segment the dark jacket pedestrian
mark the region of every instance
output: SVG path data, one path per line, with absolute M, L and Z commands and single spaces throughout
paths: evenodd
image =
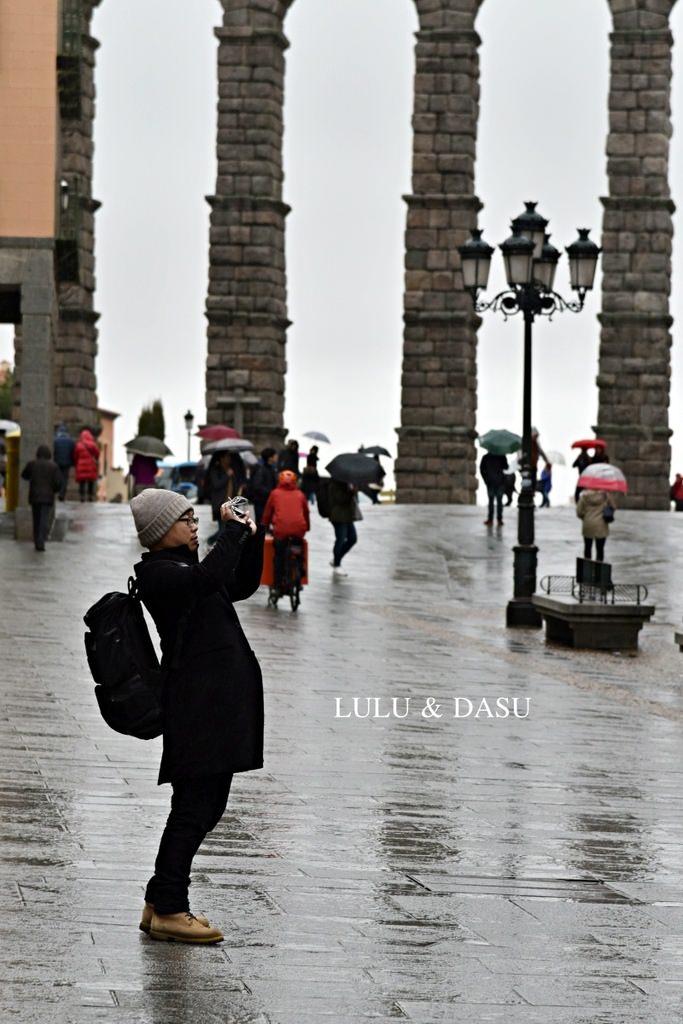
M 60 501 L 65 500 L 70 470 L 74 463 L 74 452 L 76 443 L 69 433 L 64 423 L 60 423 L 57 428 L 53 442 L 53 458 L 60 470 L 62 478 L 62 483 L 58 495 Z
M 342 560 L 345 556 L 357 542 L 357 532 L 354 523 L 361 518 L 358 502 L 357 488 L 345 482 L 331 479 L 328 490 L 330 511 L 329 518 L 334 528 L 335 534 L 335 543 L 333 549 L 333 556 L 331 564 L 336 576 L 346 576 L 347 574 L 341 567 Z
M 502 500 L 505 493 L 505 486 L 506 480 L 505 473 L 508 468 L 508 461 L 506 456 L 487 452 L 482 458 L 480 464 L 480 473 L 487 489 L 488 501 L 488 512 L 485 525 L 492 525 L 494 516 L 494 505 L 495 503 L 498 526 L 503 524 Z
M 259 464 L 255 466 L 250 476 L 246 489 L 246 495 L 249 501 L 254 505 L 255 517 L 257 524 L 261 522 L 269 495 L 277 485 L 277 454 L 275 448 L 267 447 L 261 451 Z
M 311 446 L 301 478 L 301 489 L 307 499 L 311 504 L 315 504 L 317 491 L 319 482 L 319 475 L 317 467 L 319 459 L 318 452 L 319 450 L 317 445 Z
M 211 544 L 215 541 L 223 526 L 220 511 L 222 504 L 229 498 L 235 497 L 241 494 L 246 486 L 246 476 L 243 463 L 238 454 L 228 451 L 218 451 L 212 457 L 207 472 L 205 489 L 211 505 L 213 519 L 219 524 L 217 529 L 208 539 Z
M 603 561 L 605 544 L 609 533 L 609 526 L 603 512 L 605 508 L 610 508 L 613 513 L 616 506 L 613 499 L 609 493 L 603 491 L 584 489 L 581 494 L 577 504 L 576 512 L 578 517 L 582 520 L 582 533 L 584 540 L 584 558 L 591 559 L 592 543 L 595 540 L 596 550 L 596 561 Z
M 161 841 L 154 874 L 147 886 L 142 926 L 155 938 L 176 938 L 189 942 L 215 942 L 223 938 L 218 928 L 209 930 L 189 912 L 188 891 L 193 856 L 208 832 L 214 828 L 225 810 L 233 774 L 258 769 L 263 765 L 263 698 L 261 669 L 240 625 L 233 603 L 250 597 L 260 585 L 264 536 L 249 517 L 240 521 L 226 503 L 219 511 L 225 526 L 215 545 L 201 562 L 197 558 L 197 528 L 193 508 L 183 495 L 165 490 L 147 489 L 130 502 L 140 542 L 150 549 L 135 567 L 141 598 L 152 616 L 160 636 L 165 674 L 163 689 L 164 729 L 159 784 L 170 782 L 173 788 L 171 812 Z
M 33 538 L 36 551 L 44 552 L 51 519 L 54 508 L 55 496 L 59 491 L 62 483 L 62 477 L 58 466 L 51 458 L 50 448 L 46 445 L 41 445 L 37 450 L 35 460 L 30 461 L 24 468 L 21 477 L 29 482 L 29 492 L 28 499 L 32 509 L 33 521 Z
M 94 501 L 95 486 L 99 473 L 99 447 L 91 431 L 84 429 L 80 434 L 74 450 L 75 478 L 79 485 L 79 496 L 81 502 L 85 501 L 87 492 L 88 501 Z
M 300 475 L 299 462 L 298 441 L 294 439 L 289 439 L 286 446 L 279 453 L 277 466 L 278 472 L 288 469 L 295 473 L 298 479 Z
M 586 469 L 591 463 L 592 460 L 586 449 L 581 449 L 578 455 L 572 464 L 572 467 L 577 469 L 579 477 L 583 474 Z M 583 490 L 584 489 L 577 484 L 575 490 L 575 503 L 577 503 Z

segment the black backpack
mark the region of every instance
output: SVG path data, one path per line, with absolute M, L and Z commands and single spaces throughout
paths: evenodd
M 115 731 L 141 739 L 151 739 L 161 735 L 163 726 L 161 700 L 162 671 L 144 617 L 135 580 L 131 577 L 128 581 L 128 593 L 112 592 L 106 594 L 85 613 L 84 620 L 89 630 L 84 637 L 88 662 L 95 684 L 95 694 L 103 719 Z
M 322 518 L 329 519 L 330 513 L 330 507 L 329 486 L 332 479 L 328 477 L 319 478 L 316 491 L 316 498 L 318 511 Z

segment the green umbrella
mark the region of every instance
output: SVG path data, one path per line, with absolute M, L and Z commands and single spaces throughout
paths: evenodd
M 124 445 L 125 449 L 131 454 L 139 454 L 161 459 L 168 455 L 173 455 L 172 451 L 158 438 L 150 436 L 138 436 Z
M 493 429 L 479 437 L 479 444 L 491 454 L 500 455 L 505 455 L 510 454 L 520 449 L 522 444 L 522 440 L 520 436 L 505 429 Z

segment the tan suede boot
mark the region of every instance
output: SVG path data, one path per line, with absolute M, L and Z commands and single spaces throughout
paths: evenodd
M 224 936 L 218 929 L 202 924 L 191 912 L 163 915 L 153 912 L 149 934 L 151 938 L 158 940 L 200 944 L 209 944 L 223 941 Z
M 154 909 L 155 906 L 145 901 L 143 908 L 142 916 L 139 925 L 139 929 L 146 933 L 149 933 Z M 202 914 L 194 914 L 195 918 L 202 924 L 207 927 L 211 927 L 208 918 Z

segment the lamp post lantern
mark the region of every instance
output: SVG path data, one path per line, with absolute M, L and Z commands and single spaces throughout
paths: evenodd
M 479 301 L 480 292 L 486 288 L 493 249 L 482 238 L 481 229 L 473 230 L 471 239 L 459 247 L 464 287 L 470 293 L 476 312 L 501 312 L 505 319 L 520 312 L 524 322 L 524 362 L 521 488 L 518 504 L 518 539 L 514 548 L 513 595 L 507 606 L 505 623 L 509 626 L 540 626 L 543 620 L 531 601 L 536 588 L 537 558 L 534 530 L 534 476 L 531 463 L 532 441 L 532 393 L 531 388 L 532 348 L 532 326 L 537 315 L 551 317 L 557 312 L 580 312 L 584 305 L 586 293 L 593 288 L 600 248 L 588 238 L 589 229 L 579 229 L 579 239 L 566 248 L 570 264 L 570 285 L 578 296 L 576 301 L 568 301 L 553 290 L 556 270 L 561 254 L 550 242 L 546 229 L 548 221 L 536 212 L 536 203 L 525 203 L 526 210 L 512 222 L 512 235 L 499 246 L 503 255 L 508 288 L 488 302 Z
M 185 427 L 187 434 L 187 461 L 190 462 L 190 455 L 191 435 L 194 424 L 194 417 L 191 411 L 189 409 L 184 416 Z

